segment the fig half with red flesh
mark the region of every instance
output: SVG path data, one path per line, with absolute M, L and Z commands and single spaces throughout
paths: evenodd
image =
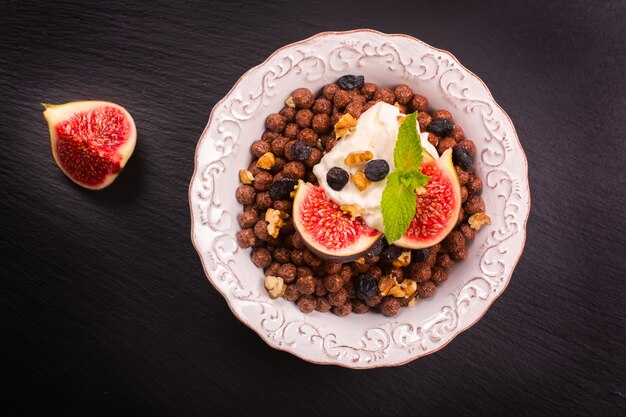
M 322 187 L 301 181 L 299 182 L 293 205 L 293 218 L 295 227 L 300 234 L 306 246 L 319 257 L 325 260 L 343 263 L 352 261 L 364 256 L 367 252 L 382 236 L 380 232 L 367 226 L 361 217 L 352 218 L 350 214 L 343 212 L 338 204 L 328 199 Z
M 98 190 L 110 185 L 116 178 L 134 151 L 136 140 L 136 128 L 133 118 L 123 107 L 113 103 L 102 101 L 78 101 L 59 105 L 43 104 L 46 109 L 43 113 L 48 124 L 53 157 L 61 170 L 73 181 L 79 185 L 89 189 Z
M 427 185 L 416 196 L 417 201 L 416 212 L 406 232 L 394 245 L 412 249 L 419 249 L 429 247 L 438 243 L 446 237 L 456 225 L 462 203 L 459 182 L 452 160 L 452 150 L 448 149 L 436 160 L 426 154 L 423 160 L 421 171 L 431 177 Z

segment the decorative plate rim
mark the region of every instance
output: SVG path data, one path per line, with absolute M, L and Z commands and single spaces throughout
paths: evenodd
M 412 36 L 404 34 L 388 34 L 376 30 L 363 28 L 344 31 L 327 31 L 318 33 L 305 39 L 287 44 L 277 49 L 262 62 L 249 69 L 241 75 L 229 91 L 213 106 L 206 124 L 196 144 L 194 152 L 194 169 L 188 186 L 188 198 L 190 213 L 190 232 L 192 244 L 200 259 L 205 276 L 214 288 L 222 295 L 234 316 L 241 322 L 252 330 L 269 346 L 276 350 L 286 352 L 308 362 L 323 365 L 334 365 L 351 369 L 368 369 L 400 366 L 436 352 L 445 347 L 460 334 L 471 328 L 484 316 L 494 303 L 506 290 L 525 248 L 527 225 L 531 207 L 531 196 L 528 175 L 528 161 L 510 116 L 504 110 L 496 101 L 488 87 L 478 76 L 468 69 L 450 52 L 430 45 Z M 223 290 L 213 282 L 213 278 L 208 270 L 194 232 L 197 225 L 195 221 L 194 210 L 192 200 L 193 185 L 199 171 L 199 149 L 214 119 L 217 110 L 237 89 L 239 85 L 250 74 L 264 66 L 285 50 L 299 45 L 303 45 L 315 40 L 334 35 L 362 34 L 369 33 L 390 38 L 405 38 L 418 43 L 429 49 L 447 56 L 458 66 L 482 85 L 492 105 L 506 118 L 511 128 L 513 136 L 520 150 L 520 158 L 523 163 L 523 179 L 525 187 L 528 192 L 525 196 L 528 200 L 525 208 L 526 212 L 521 222 L 521 228 L 517 233 L 521 233 L 521 244 L 519 254 L 512 262 L 510 272 L 504 280 L 501 289 L 486 303 L 481 313 L 471 322 L 464 326 L 459 326 L 453 331 L 448 340 L 428 351 L 414 355 L 404 360 L 391 363 L 376 363 L 365 365 L 360 364 L 357 366 L 339 361 L 324 360 L 316 360 L 306 356 L 297 350 L 274 344 L 257 329 L 237 312 L 232 301 Z

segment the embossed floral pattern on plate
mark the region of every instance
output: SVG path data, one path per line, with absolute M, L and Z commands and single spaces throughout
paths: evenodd
M 496 103 L 484 83 L 461 65 L 451 54 L 404 35 L 388 35 L 369 30 L 324 33 L 279 49 L 263 63 L 247 72 L 214 108 L 196 149 L 195 171 L 190 184 L 189 195 L 192 220 L 192 240 L 199 254 L 208 279 L 225 298 L 234 314 L 273 347 L 287 351 L 311 362 L 359 368 L 399 365 L 436 351 L 477 321 L 506 287 L 524 247 L 526 222 L 530 207 L 526 159 L 510 119 Z M 294 303 L 270 299 L 262 285 L 263 272 L 252 264 L 248 250 L 239 249 L 236 242 L 237 216 L 242 209 L 235 198 L 239 169 L 247 166 L 251 159 L 248 146 L 263 133 L 265 116 L 283 107 L 283 102 L 296 87 L 307 86 L 314 92 L 346 73 L 362 74 L 369 81 L 386 87 L 404 83 L 428 97 L 432 108 L 447 108 L 477 146 L 476 169 L 484 180 L 483 196 L 492 224 L 482 229 L 470 246 L 468 259 L 450 269 L 450 279 L 438 288 L 433 298 L 419 301 L 415 307 L 402 309 L 399 315 L 391 319 L 375 313 L 338 317 L 328 313 L 302 314 Z

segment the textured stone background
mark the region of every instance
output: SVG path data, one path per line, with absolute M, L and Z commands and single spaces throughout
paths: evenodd
M 11 1 L 0 3 L 0 372 L 3 383 L 0 405 L 1 416 L 242 415 L 448 415 L 549 415 L 626 416 L 626 212 L 625 208 L 626 120 L 626 3 L 622 2 L 566 1 L 478 2 L 425 2 L 412 6 L 381 1 L 345 2 L 187 2 L 165 1 Z M 323 31 L 362 28 L 412 35 L 436 47 L 448 50 L 487 83 L 497 101 L 510 114 L 528 158 L 532 200 L 526 248 L 506 292 L 477 324 L 440 352 L 398 368 L 360 371 L 313 365 L 271 348 L 231 315 L 226 303 L 207 281 L 189 238 L 190 221 L 187 194 L 196 143 L 212 107 L 247 69 L 263 61 L 276 48 Z M 111 188 L 96 193 L 83 190 L 68 181 L 53 163 L 40 102 L 60 103 L 79 99 L 103 99 L 121 103 L 133 114 L 139 129 L 138 146 L 124 173 Z

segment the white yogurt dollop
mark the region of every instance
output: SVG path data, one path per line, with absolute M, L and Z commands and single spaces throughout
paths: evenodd
M 360 191 L 350 179 L 342 190 L 336 191 L 329 187 L 326 181 L 326 174 L 333 167 L 337 166 L 345 170 L 351 175 L 364 168 L 362 167 L 347 167 L 344 161 L 349 152 L 371 151 L 374 159 L 385 159 L 390 167 L 390 173 L 395 170 L 393 154 L 400 123 L 398 117 L 402 115 L 397 107 L 380 101 L 361 115 L 353 132 L 339 141 L 330 152 L 326 154 L 313 169 L 313 171 L 328 197 L 339 205 L 357 205 L 364 209 L 363 219 L 367 225 L 384 233 L 382 213 L 380 205 L 383 191 L 387 183 L 386 179 L 371 183 L 365 190 Z M 428 141 L 428 133 L 424 132 L 420 135 L 422 147 L 435 158 L 439 158 L 436 149 Z

